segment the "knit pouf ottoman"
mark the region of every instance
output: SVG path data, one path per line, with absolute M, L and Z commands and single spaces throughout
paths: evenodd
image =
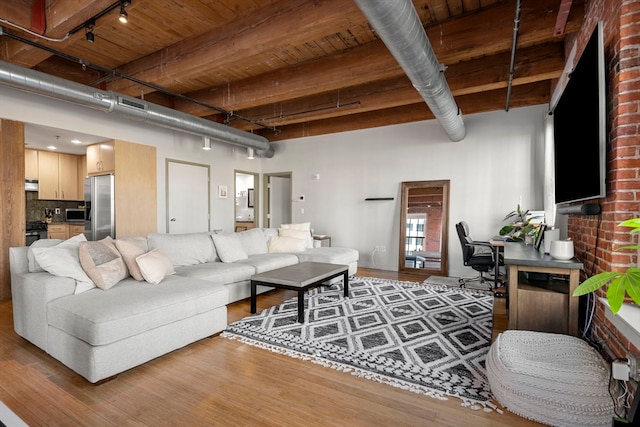
M 609 382 L 609 366 L 596 350 L 579 338 L 565 335 L 527 331 L 508 330 L 500 334 L 491 346 L 486 359 L 487 376 L 491 391 L 499 403 L 510 411 L 523 417 L 541 423 L 553 426 L 610 426 L 614 415 L 613 402 L 608 390 Z

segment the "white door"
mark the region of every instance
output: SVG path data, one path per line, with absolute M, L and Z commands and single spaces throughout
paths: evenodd
M 167 233 L 174 234 L 210 231 L 210 207 L 209 166 L 204 165 L 167 160 Z
M 268 221 L 268 227 L 277 228 L 282 224 L 289 224 L 292 220 L 292 180 L 290 174 L 279 176 L 269 176 L 268 179 Z

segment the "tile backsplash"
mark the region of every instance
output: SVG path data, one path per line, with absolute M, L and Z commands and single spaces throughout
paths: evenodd
M 54 214 L 51 222 L 64 222 L 64 215 L 65 209 L 72 208 L 77 208 L 84 205 L 84 201 L 70 201 L 48 200 L 41 200 L 37 199 L 38 192 L 26 192 L 26 221 L 43 221 L 45 217 L 45 207 L 55 211 L 55 207 L 60 209 L 60 214 Z

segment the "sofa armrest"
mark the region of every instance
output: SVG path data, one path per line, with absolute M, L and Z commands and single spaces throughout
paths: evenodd
M 12 302 L 14 323 L 14 330 L 21 336 L 46 351 L 47 313 L 47 306 L 48 302 L 61 297 L 74 294 L 76 285 L 75 280 L 71 278 L 54 276 L 45 272 L 30 273 L 27 271 L 26 248 L 20 247 L 18 248 L 10 248 L 10 259 Z

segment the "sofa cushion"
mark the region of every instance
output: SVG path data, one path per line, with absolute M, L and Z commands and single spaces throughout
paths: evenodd
M 126 279 L 117 284 L 108 293 L 96 289 L 77 295 L 59 298 L 49 303 L 47 309 L 48 324 L 95 346 L 109 344 L 210 310 L 214 308 L 226 305 L 228 298 L 228 290 L 222 285 L 200 280 L 173 275 L 168 277 L 157 285 Z
M 247 253 L 243 249 L 241 241 L 236 232 L 231 234 L 213 234 L 211 237 L 215 245 L 220 260 L 225 263 L 231 263 L 248 257 Z
M 253 266 L 255 269 L 255 274 L 258 274 L 275 269 L 297 264 L 299 259 L 296 255 L 289 253 L 269 253 L 267 254 L 258 254 L 250 256 L 248 259 L 237 261 L 237 264 L 247 264 Z
M 255 272 L 255 268 L 250 265 L 246 265 L 239 263 L 229 263 L 215 262 L 190 266 L 176 267 L 176 274 L 186 277 L 202 279 L 217 284 L 226 284 L 247 281 Z
M 145 281 L 152 284 L 157 285 L 168 275 L 176 274 L 174 268 L 170 260 L 158 247 L 137 257 L 136 262 Z
M 135 280 L 141 281 L 145 280 L 136 261 L 137 257 L 147 252 L 148 248 L 139 241 L 131 239 L 116 239 L 115 244 L 117 249 L 121 255 L 128 269 L 129 273 Z
M 320 262 L 336 264 L 350 264 L 359 260 L 359 254 L 357 250 L 349 248 L 329 247 L 319 247 L 305 250 L 304 252 L 297 252 L 296 254 L 300 262 Z
M 215 248 L 208 232 L 201 232 L 199 233 L 171 234 L 161 233 L 153 233 L 148 236 L 148 241 L 149 249 L 153 249 L 160 248 L 168 257 L 174 266 L 178 266 L 191 265 L 215 261 L 217 257 Z
M 241 243 L 242 247 L 247 255 L 250 256 L 256 254 L 262 254 L 267 253 L 267 240 L 265 235 L 262 229 L 256 228 L 248 230 L 237 233 Z
M 75 293 L 80 293 L 86 291 L 95 287 L 95 285 L 83 270 L 79 260 L 79 243 L 87 239 L 82 233 L 52 247 L 34 248 L 33 251 L 35 258 L 39 265 L 46 271 L 56 276 L 73 278 L 76 282 L 76 286 Z
M 105 290 L 109 289 L 114 285 L 128 276 L 128 270 L 120 254 L 117 250 L 112 238 L 109 236 L 99 241 L 88 241 L 80 242 L 79 247 L 79 258 L 81 266 L 85 272 L 98 288 Z
M 61 239 L 41 239 L 34 242 L 29 246 L 27 251 L 28 265 L 28 272 L 43 272 L 45 271 L 37 262 L 33 253 L 34 248 L 50 247 L 55 246 L 64 241 Z

